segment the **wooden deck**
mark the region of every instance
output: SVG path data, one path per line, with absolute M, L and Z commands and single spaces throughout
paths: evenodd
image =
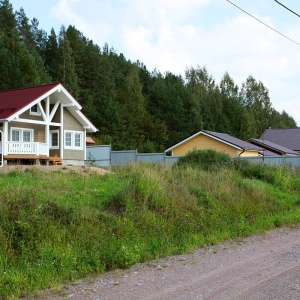
M 63 165 L 62 159 L 60 157 L 56 156 L 52 157 L 48 157 L 47 159 L 50 163 L 52 165 Z
M 40 156 L 32 155 L 21 155 L 15 154 L 17 155 L 4 155 L 4 160 L 13 161 L 11 160 L 20 161 L 29 161 L 27 162 L 34 160 L 35 162 L 53 165 L 63 165 L 63 161 L 62 161 L 61 157 L 57 156 L 53 156 L 49 157 L 45 155 L 38 155 Z M 0 155 L 0 160 L 1 158 L 1 153 Z

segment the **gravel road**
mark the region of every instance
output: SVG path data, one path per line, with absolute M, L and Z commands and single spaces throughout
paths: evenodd
M 206 299 L 221 300 L 229 300 L 289 299 L 300 299 L 300 228 L 293 229 L 283 228 L 261 235 L 257 235 L 243 240 L 228 242 L 208 248 L 201 248 L 190 254 L 170 257 L 143 264 L 138 264 L 127 270 L 117 270 L 96 278 L 87 278 L 63 288 L 58 292 L 43 293 L 43 299 L 53 300 L 64 299 L 76 299 L 109 300 L 125 299 L 132 300 L 136 299 L 151 300 L 158 299 L 187 300 L 202 300 Z

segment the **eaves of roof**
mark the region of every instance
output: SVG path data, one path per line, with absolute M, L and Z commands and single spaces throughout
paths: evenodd
M 197 136 L 202 134 L 219 141 L 225 144 L 235 148 L 239 150 L 259 151 L 263 150 L 261 147 L 257 146 L 239 139 L 231 136 L 227 134 L 214 132 L 205 130 L 202 130 L 184 140 L 165 150 L 165 154 L 166 153 L 172 150 L 173 150 L 179 146 L 196 137 Z

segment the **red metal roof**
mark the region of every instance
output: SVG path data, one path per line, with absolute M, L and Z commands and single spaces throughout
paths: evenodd
M 0 91 L 0 119 L 6 119 L 25 107 L 58 85 L 60 83 L 54 83 L 56 84 L 51 84 L 38 86 L 19 89 L 4 91 Z

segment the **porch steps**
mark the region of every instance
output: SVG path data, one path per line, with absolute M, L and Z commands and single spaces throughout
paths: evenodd
M 63 163 L 61 157 L 55 156 L 51 157 L 49 157 L 48 160 L 49 161 L 51 165 L 63 165 Z

